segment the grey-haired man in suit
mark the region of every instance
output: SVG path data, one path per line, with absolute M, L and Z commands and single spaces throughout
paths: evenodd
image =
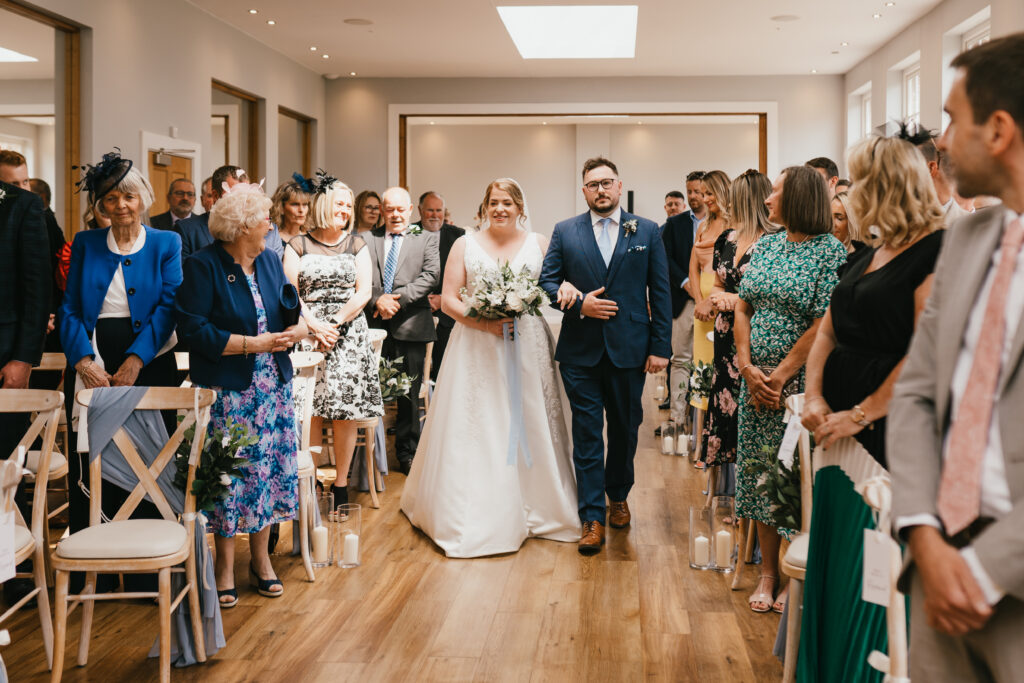
M 164 230 L 172 230 L 179 221 L 188 219 L 195 216 L 192 211 L 196 200 L 195 186 L 188 178 L 177 178 L 172 181 L 167 192 L 168 211 L 152 216 L 149 223 L 152 227 Z
M 1024 376 L 1021 366 L 1024 350 L 1024 222 L 1024 33 L 1018 33 L 963 52 L 951 64 L 957 71 L 945 108 L 952 121 L 937 143 L 939 151 L 950 154 L 958 186 L 963 196 L 995 195 L 1004 203 L 957 220 L 948 233 L 937 265 L 931 296 L 921 317 L 890 407 L 887 442 L 893 478 L 895 526 L 910 548 L 900 586 L 911 593 L 911 678 L 916 681 L 1021 681 L 1024 659 L 1024 472 Z
M 370 327 L 383 328 L 389 332 L 382 349 L 382 356 L 389 359 L 403 358 L 405 372 L 414 376 L 409 398 L 399 400 L 396 424 L 396 450 L 401 472 L 408 474 L 420 437 L 420 394 L 427 343 L 436 340 L 434 320 L 428 298 L 439 278 L 438 234 L 423 230 L 409 231 L 412 203 L 408 191 L 400 187 L 392 187 L 382 194 L 382 204 L 385 226 L 364 234 L 373 266 L 372 295 L 366 310 Z

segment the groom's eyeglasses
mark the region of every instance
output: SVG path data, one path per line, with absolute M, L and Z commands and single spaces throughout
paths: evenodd
M 616 179 L 608 178 L 598 181 L 594 181 L 584 184 L 584 188 L 591 192 L 596 192 L 599 188 L 607 190 L 612 188 L 616 181 Z

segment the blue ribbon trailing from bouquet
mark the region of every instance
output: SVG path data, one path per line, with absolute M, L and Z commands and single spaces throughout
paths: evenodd
M 519 331 L 518 320 L 503 325 L 503 336 L 506 361 L 506 371 L 510 402 L 510 431 L 507 465 L 516 465 L 519 451 L 521 447 L 526 464 L 528 468 L 532 467 L 532 458 L 530 453 L 523 414 L 521 376 L 522 378 L 522 366 L 521 347 L 517 342 Z

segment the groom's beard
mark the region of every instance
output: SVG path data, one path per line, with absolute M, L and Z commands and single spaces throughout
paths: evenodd
M 606 196 L 604 197 L 598 196 L 600 197 L 595 198 L 592 203 L 589 203 L 589 207 L 597 213 L 606 213 L 614 211 L 618 204 L 618 200 Z

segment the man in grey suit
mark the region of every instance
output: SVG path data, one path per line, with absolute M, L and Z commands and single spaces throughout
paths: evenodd
M 404 188 L 394 187 L 383 192 L 382 203 L 385 226 L 364 234 L 373 264 L 372 295 L 366 311 L 370 326 L 388 330 L 381 354 L 388 359 L 403 358 L 405 373 L 415 376 L 408 399 L 399 400 L 396 424 L 396 450 L 401 472 L 408 474 L 418 443 L 420 432 L 420 408 L 419 395 L 422 382 L 427 343 L 435 340 L 436 336 L 433 316 L 428 298 L 439 278 L 438 233 L 420 230 L 409 231 L 412 206 L 410 195 Z
M 155 228 L 165 230 L 173 230 L 175 225 L 179 221 L 194 217 L 192 210 L 195 204 L 196 196 L 194 184 L 188 178 L 178 178 L 172 181 L 168 189 L 167 200 L 169 208 L 166 212 L 152 216 L 149 225 Z
M 948 232 L 937 266 L 931 296 L 921 317 L 891 403 L 887 442 L 893 478 L 895 526 L 910 548 L 900 586 L 911 593 L 911 678 L 916 681 L 1020 681 L 1024 652 L 1024 490 L 1024 372 L 1020 369 L 1024 348 L 1024 222 L 1024 32 L 971 49 L 952 61 L 957 73 L 945 107 L 952 121 L 938 142 L 938 150 L 951 156 L 958 187 L 964 196 L 996 195 L 1004 204 L 959 219 Z

